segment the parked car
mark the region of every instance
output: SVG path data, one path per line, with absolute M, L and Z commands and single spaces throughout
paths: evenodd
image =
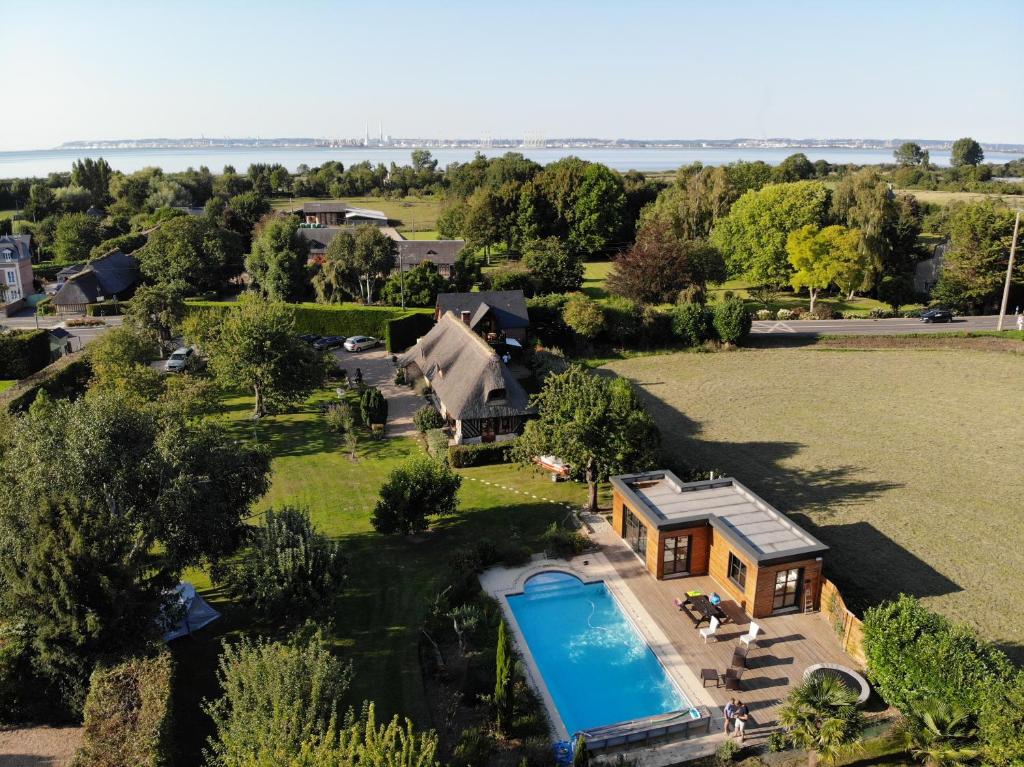
M 342 336 L 325 336 L 327 337 L 322 337 L 313 342 L 313 349 L 320 351 L 324 351 L 342 346 L 346 342 L 346 338 Z
M 372 348 L 378 345 L 380 341 L 374 337 L 362 336 L 354 336 L 347 339 L 344 343 L 344 347 L 347 351 L 356 352 Z
M 298 339 L 308 344 L 313 345 L 316 341 L 320 340 L 321 336 L 314 334 L 303 334 L 298 336 Z
M 926 323 L 943 322 L 953 322 L 953 313 L 951 310 L 942 308 L 935 308 L 926 311 L 921 314 L 921 320 Z
M 194 352 L 193 347 L 182 347 L 173 351 L 165 363 L 165 370 L 168 372 L 180 372 L 185 369 Z

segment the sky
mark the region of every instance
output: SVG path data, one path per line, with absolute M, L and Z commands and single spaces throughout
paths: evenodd
M 0 0 L 3 64 L 0 68 L 8 108 L 0 125 L 0 150 L 48 148 L 70 140 L 207 136 L 292 136 L 346 138 L 362 136 L 365 124 L 396 137 L 507 137 L 698 138 L 773 137 L 952 138 L 969 135 L 983 142 L 1024 143 L 1024 0 L 806 2 L 650 0 L 418 2 L 147 0 L 84 2 Z

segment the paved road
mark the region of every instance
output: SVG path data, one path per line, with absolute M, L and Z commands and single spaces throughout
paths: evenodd
M 35 316 L 30 315 L 5 318 L 0 317 L 0 325 L 10 328 L 19 329 L 33 329 L 37 327 L 44 329 L 59 327 L 64 328 L 75 338 L 72 342 L 73 350 L 77 351 L 81 348 L 97 338 L 109 329 L 122 323 L 122 317 L 110 317 L 102 318 L 105 324 L 100 326 L 90 327 L 77 327 L 65 328 L 64 323 L 67 318 L 60 318 L 52 316 L 40 316 L 37 324 Z
M 998 315 L 992 316 L 964 317 L 955 318 L 952 323 L 925 323 L 918 319 L 880 319 L 834 320 L 754 321 L 752 325 L 752 334 L 772 334 L 808 337 L 824 335 L 897 335 L 901 334 L 957 332 L 997 329 Z M 1004 329 L 1016 329 L 1016 318 L 1008 315 L 1004 322 Z

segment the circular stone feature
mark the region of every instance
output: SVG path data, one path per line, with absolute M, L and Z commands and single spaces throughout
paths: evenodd
M 858 694 L 857 706 L 863 705 L 868 700 L 871 691 L 869 683 L 860 673 L 846 666 L 828 663 L 820 663 L 808 667 L 804 673 L 804 678 L 827 675 L 835 677 L 849 689 Z

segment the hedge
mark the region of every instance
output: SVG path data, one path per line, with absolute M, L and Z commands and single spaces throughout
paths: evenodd
M 303 304 L 290 304 L 294 312 L 297 333 L 340 336 L 367 335 L 382 339 L 388 344 L 389 323 L 394 320 L 407 317 L 411 314 L 432 315 L 432 309 L 403 309 L 399 307 L 377 306 L 365 306 L 354 304 Z M 190 315 L 198 313 L 222 313 L 228 311 L 235 305 L 231 302 L 200 301 L 192 300 L 186 303 L 186 312 Z M 399 333 L 408 332 L 400 329 Z
M 415 344 L 418 338 L 426 334 L 433 325 L 433 315 L 417 311 L 414 311 L 404 316 L 389 320 L 386 325 L 384 339 L 389 352 L 397 352 L 402 351 Z
M 515 443 L 515 440 L 507 440 L 501 442 L 453 445 L 448 450 L 450 464 L 456 468 L 460 468 L 507 463 L 510 459 L 508 453 Z
M 55 399 L 64 399 L 76 397 L 85 392 L 92 374 L 91 366 L 86 352 L 80 351 L 70 355 L 66 355 L 20 382 L 14 387 L 0 394 L 0 406 L 12 413 L 20 413 L 28 410 L 40 390 L 44 390 Z
M 0 379 L 20 379 L 28 377 L 50 364 L 50 353 L 49 336 L 47 330 L 31 330 L 29 331 L 15 331 L 0 336 Z
M 58 272 L 70 266 L 83 264 L 80 262 L 72 262 L 74 263 L 62 262 L 46 261 L 33 265 L 33 273 L 35 277 L 46 280 L 51 281 L 55 280 Z
M 171 762 L 171 704 L 173 668 L 170 653 L 165 650 L 155 657 L 130 659 L 116 666 L 98 669 L 93 673 L 84 709 L 83 742 L 75 761 L 76 767 L 119 767 L 123 765 L 137 765 L 141 767 L 163 767 Z
M 128 304 L 126 301 L 121 301 L 115 299 L 87 305 L 86 315 L 92 317 L 119 316 L 123 314 Z

